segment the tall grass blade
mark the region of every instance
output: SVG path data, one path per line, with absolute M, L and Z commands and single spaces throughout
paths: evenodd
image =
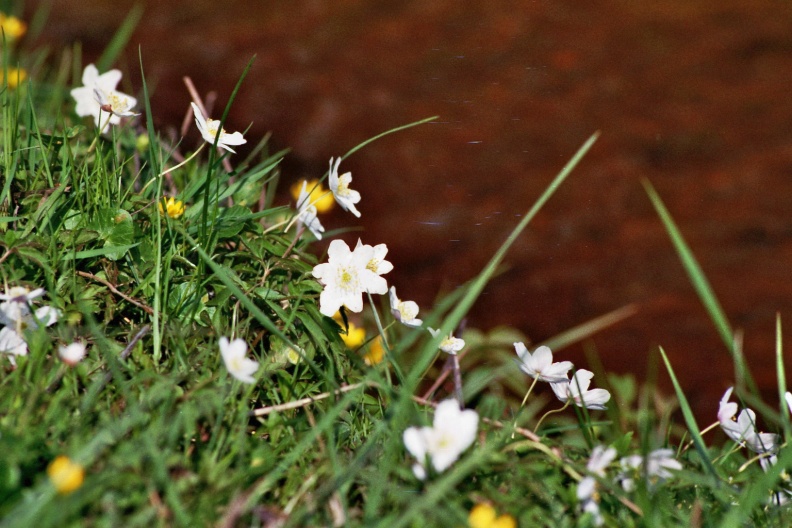
M 129 12 L 121 25 L 100 57 L 97 61 L 97 68 L 103 72 L 109 69 L 115 62 L 118 57 L 123 51 L 136 27 L 141 19 L 144 9 L 142 4 L 135 4 Z

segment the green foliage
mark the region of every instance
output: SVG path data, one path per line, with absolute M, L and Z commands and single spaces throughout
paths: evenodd
M 464 526 L 474 504 L 491 503 L 522 526 L 594 526 L 597 515 L 584 513 L 578 493 L 583 478 L 594 478 L 598 508 L 608 526 L 784 526 L 787 509 L 771 501 L 788 496 L 791 450 L 782 446 L 773 465 L 730 443 L 717 448 L 706 445 L 707 428 L 700 430 L 664 354 L 686 426 L 672 423 L 674 403 L 630 377 L 608 377 L 613 396 L 607 416 L 574 406 L 560 414 L 543 413 L 554 394 L 545 384 L 519 404 L 530 383 L 516 363 L 513 343 L 530 341 L 514 329 L 466 330 L 459 374 L 464 401 L 479 414 L 477 441 L 448 469 L 417 480 L 402 437 L 407 427 L 433 424 L 432 404 L 453 395 L 437 345 L 457 328 L 522 231 L 593 145 L 597 135 L 590 137 L 535 202 L 480 274 L 423 315 L 424 328 L 404 328 L 372 301 L 361 315 L 342 312 L 340 322 L 320 314 L 321 285 L 311 273 L 318 260 L 309 234 L 294 225 L 295 208 L 273 203 L 284 151 L 271 152 L 265 137 L 246 160 L 233 164 L 228 153 L 211 148 L 202 156 L 184 142 L 169 144 L 154 128 L 145 75 L 139 96 L 145 115 L 99 133 L 91 120 L 77 117 L 68 90 L 80 80 L 81 64 L 77 53 L 72 64 L 0 92 L 0 277 L 3 293 L 14 287 L 46 288 L 46 299 L 32 299 L 31 306 L 53 305 L 61 314 L 55 325 L 1 321 L 24 338 L 28 354 L 0 354 L 0 526 L 176 526 L 218 524 L 226 526 Z M 625 489 L 625 474 L 615 463 L 599 472 L 586 469 L 594 445 L 611 446 L 621 460 L 671 446 L 683 469 L 661 479 L 645 467 L 631 470 L 636 489 Z M 648 188 L 690 275 L 725 340 L 732 333 L 713 293 L 658 196 Z M 219 351 L 220 337 L 242 337 L 259 366 L 253 385 L 232 378 Z M 555 351 L 628 317 L 635 309 L 626 307 L 583 323 L 545 342 Z M 85 468 L 85 480 L 71 493 L 59 493 L 46 471 L 61 454 Z M 134 9 L 100 61 L 103 70 L 117 57 L 142 11 Z M 71 366 L 58 358 L 58 346 L 76 341 L 88 344 L 87 357 Z M 347 347 L 342 338 L 351 322 L 366 329 L 365 343 Z M 162 199 L 173 195 L 184 204 L 183 214 L 168 215 Z M 777 358 L 781 398 L 785 391 L 779 320 Z M 395 128 L 350 149 L 344 158 L 376 139 L 432 119 Z M 789 420 L 770 411 L 764 417 L 789 429 Z M 383 349 L 383 361 L 372 360 L 377 345 Z M 435 339 L 424 330 L 427 326 L 441 330 Z M 238 85 L 222 113 L 226 118 Z M 13 50 L 4 49 L 5 68 Z

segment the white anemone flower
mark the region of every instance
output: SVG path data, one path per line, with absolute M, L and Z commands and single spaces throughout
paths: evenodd
M 222 148 L 235 154 L 235 151 L 228 146 L 235 146 L 246 143 L 246 141 L 240 132 L 235 132 L 230 134 L 220 127 L 220 121 L 207 118 L 204 116 L 199 108 L 195 103 L 191 103 L 197 126 L 204 140 L 212 146 L 219 133 L 219 138 L 217 141 L 217 147 Z
M 568 361 L 553 363 L 553 355 L 551 349 L 546 346 L 541 346 L 536 349 L 532 355 L 522 342 L 514 342 L 515 350 L 520 360 L 519 367 L 527 374 L 533 378 L 543 381 L 550 382 L 560 382 L 568 380 L 568 372 L 573 366 L 572 362 Z
M 730 387 L 724 394 L 719 404 L 718 419 L 722 429 L 732 440 L 747 447 L 758 454 L 763 454 L 773 452 L 778 448 L 779 440 L 778 435 L 758 432 L 756 428 L 756 416 L 754 411 L 748 408 L 743 409 L 735 420 L 738 408 L 737 403 L 729 401 L 734 387 Z
M 333 240 L 328 249 L 328 262 L 316 265 L 312 271 L 312 275 L 322 283 L 324 288 L 320 296 L 320 312 L 331 318 L 343 305 L 353 312 L 362 312 L 364 292 L 381 295 L 387 293 L 387 282 L 370 266 L 374 253 L 374 247 L 358 244 L 355 250 L 351 251 L 348 245 L 342 240 Z
M 307 191 L 307 182 L 303 180 L 303 184 L 296 205 L 298 213 L 298 222 L 306 226 L 319 241 L 322 237 L 322 234 L 325 230 L 318 218 L 316 204 L 310 203 L 311 193 Z
M 611 396 L 608 390 L 602 389 L 588 389 L 593 377 L 593 372 L 583 369 L 577 370 L 571 380 L 551 383 L 551 387 L 560 401 L 566 403 L 571 399 L 577 406 L 586 408 L 592 410 L 606 410 L 605 403 L 610 400 Z
M 10 327 L 0 328 L 0 353 L 7 354 L 12 364 L 16 365 L 14 357 L 27 355 L 28 351 L 27 345 L 23 337 L 12 328 Z
M 97 127 L 101 126 L 101 132 L 104 133 L 109 125 L 118 125 L 121 120 L 120 116 L 129 111 L 137 102 L 135 98 L 117 91 L 116 87 L 122 76 L 120 70 L 114 69 L 100 75 L 95 65 L 90 64 L 85 67 L 82 77 L 83 86 L 72 89 L 70 93 L 76 102 L 75 112 L 81 117 L 92 116 Z M 116 113 L 112 110 L 114 106 L 122 113 Z
M 363 244 L 359 238 L 355 248 L 355 252 L 359 252 L 367 258 L 366 263 L 366 268 L 378 275 L 381 275 L 392 271 L 393 265 L 388 261 L 384 260 L 388 250 L 386 244 L 381 244 L 374 246 Z
M 359 218 L 361 215 L 355 206 L 361 199 L 360 192 L 348 188 L 352 180 L 351 172 L 347 172 L 339 176 L 338 173 L 338 167 L 341 161 L 340 157 L 334 161 L 334 157 L 330 159 L 330 165 L 328 181 L 328 185 L 337 203 L 345 210 L 350 212 Z
M 251 384 L 256 381 L 252 375 L 259 369 L 259 363 L 246 357 L 247 345 L 243 339 L 238 338 L 231 342 L 225 337 L 221 337 L 219 341 L 219 345 L 222 358 L 227 369 L 231 375 L 240 381 Z
M 788 391 L 785 394 L 785 400 L 789 411 L 792 413 L 792 393 Z
M 403 432 L 403 439 L 406 449 L 416 458 L 417 462 L 413 467 L 413 471 L 417 478 L 423 480 L 427 477 L 426 469 L 427 457 L 436 472 L 442 472 L 453 464 L 466 449 L 475 441 L 479 417 L 475 410 L 462 410 L 455 399 L 447 399 L 437 405 L 432 427 L 410 427 Z
M 74 366 L 84 358 L 86 351 L 86 345 L 80 342 L 75 342 L 65 346 L 59 346 L 59 356 L 63 362 L 70 366 Z
M 601 477 L 605 477 L 605 469 L 612 463 L 615 458 L 617 453 L 615 449 L 611 447 L 606 449 L 604 446 L 596 446 L 593 450 L 586 468 L 590 474 L 582 479 L 578 485 L 576 493 L 578 500 L 582 503 L 583 511 L 593 514 L 596 526 L 600 526 L 604 521 L 600 513 L 598 505 L 599 499 L 599 495 L 597 491 L 598 483 L 594 475 Z
M 401 301 L 396 294 L 396 288 L 392 286 L 389 292 L 389 298 L 391 307 L 391 311 L 396 320 L 409 327 L 417 327 L 422 324 L 422 320 L 417 318 L 419 311 L 418 305 L 413 301 Z
M 650 487 L 673 476 L 672 470 L 681 470 L 682 466 L 680 462 L 674 458 L 674 450 L 666 448 L 662 448 L 649 452 L 646 457 L 639 455 L 632 455 L 625 457 L 620 460 L 620 464 L 622 471 L 617 478 L 621 483 L 624 490 L 630 492 L 634 491 L 636 486 L 635 481 L 638 476 L 645 475 L 648 481 Z
M 447 335 L 440 343 L 438 347 L 441 351 L 451 355 L 455 355 L 464 348 L 465 342 L 463 339 L 454 337 L 453 335 Z M 439 329 L 427 328 L 433 337 L 437 337 L 440 331 Z
M 5 301 L 0 304 L 0 324 L 8 325 L 12 325 L 30 314 L 30 310 L 29 306 L 31 301 L 43 295 L 45 291 L 42 287 L 31 291 L 29 288 L 17 286 L 9 288 L 6 292 L 0 294 L 0 300 Z
M 14 356 L 24 356 L 28 354 L 28 348 L 24 338 L 23 330 L 28 329 L 35 330 L 40 323 L 46 326 L 50 326 L 56 322 L 60 316 L 59 310 L 48 306 L 37 308 L 33 314 L 22 312 L 21 318 L 10 321 L 8 325 L 0 329 L 0 353 L 4 353 L 9 355 L 9 359 L 14 366 L 15 362 Z M 9 314 L 4 313 L 4 318 Z

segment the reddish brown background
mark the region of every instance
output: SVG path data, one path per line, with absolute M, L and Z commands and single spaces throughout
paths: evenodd
M 697 408 L 713 418 L 721 392 L 734 381 L 729 358 L 698 301 L 639 183 L 643 176 L 654 182 L 708 275 L 733 325 L 745 329 L 745 350 L 762 385 L 773 387 L 773 327 L 776 310 L 789 321 L 792 293 L 788 279 L 792 240 L 789 199 L 792 188 L 792 6 L 785 2 L 730 0 L 704 2 L 669 0 L 659 2 L 542 0 L 463 2 L 452 0 L 235 1 L 145 1 L 146 13 L 121 64 L 133 89 L 140 89 L 136 48 L 140 44 L 148 79 L 156 84 L 152 102 L 159 128 L 180 123 L 190 100 L 180 78 L 189 74 L 202 92 L 216 90 L 223 106 L 250 56 L 258 57 L 233 109 L 229 129 L 245 129 L 252 121 L 251 138 L 272 130 L 275 145 L 294 147 L 283 169 L 288 181 L 326 171 L 328 158 L 385 129 L 436 114 L 441 117 L 434 123 L 384 139 L 350 158 L 341 168 L 353 171 L 353 188 L 360 190 L 364 242 L 388 244 L 395 269 L 390 278 L 401 294 L 429 310 L 436 295 L 474 277 L 563 164 L 593 131 L 602 130 L 601 139 L 508 255 L 509 271 L 494 280 L 471 314 L 472 326 L 514 325 L 538 341 L 627 303 L 639 303 L 639 314 L 593 339 L 608 370 L 644 373 L 649 352 L 656 343 L 665 346 Z M 45 38 L 55 45 L 83 41 L 87 60 L 96 59 L 133 3 L 127 0 L 55 1 Z M 339 213 L 323 221 L 330 228 L 359 224 L 352 216 Z M 580 348 L 562 354 L 581 362 Z

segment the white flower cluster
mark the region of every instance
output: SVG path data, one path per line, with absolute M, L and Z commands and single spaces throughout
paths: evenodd
M 591 410 L 606 410 L 605 404 L 612 398 L 608 390 L 602 389 L 588 389 L 594 374 L 586 369 L 577 370 L 570 381 L 567 373 L 573 368 L 573 364 L 568 361 L 553 363 L 552 351 L 546 346 L 540 346 L 531 354 L 522 342 L 518 342 L 513 345 L 520 361 L 519 367 L 532 378 L 550 383 L 551 387 L 558 399 L 564 403 L 571 401 L 580 407 L 585 407 Z
M 45 291 L 42 287 L 32 291 L 24 287 L 12 287 L 0 295 L 0 324 L 4 325 L 0 332 L 0 353 L 8 354 L 10 362 L 15 365 L 15 356 L 26 356 L 28 349 L 24 334 L 25 329 L 35 330 L 39 325 L 50 326 L 56 322 L 60 315 L 58 310 L 49 306 L 44 306 L 32 311 L 31 306 L 32 301 L 44 295 Z

